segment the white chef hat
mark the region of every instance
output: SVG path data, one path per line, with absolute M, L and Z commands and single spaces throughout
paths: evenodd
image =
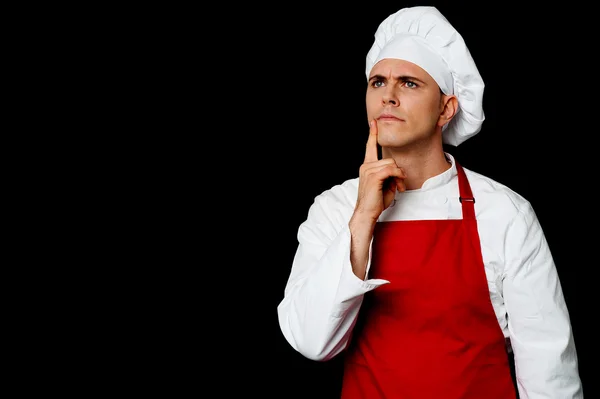
M 403 59 L 419 66 L 429 73 L 445 94 L 453 94 L 457 96 L 459 108 L 454 118 L 443 127 L 443 142 L 456 146 L 478 133 L 485 118 L 482 106 L 484 83 L 472 57 L 461 35 L 435 7 L 427 6 L 417 6 L 402 9 L 388 16 L 379 26 L 375 34 L 375 40 L 366 57 L 366 70 L 367 80 L 373 66 L 379 61 L 385 58 Z

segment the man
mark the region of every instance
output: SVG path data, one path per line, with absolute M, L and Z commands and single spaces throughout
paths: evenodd
M 467 169 L 443 149 L 443 143 L 457 146 L 480 131 L 484 118 L 482 103 L 484 83 L 462 37 L 435 7 L 411 7 L 392 14 L 380 24 L 366 62 L 367 87 L 366 106 L 371 128 L 359 177 L 343 182 L 317 196 L 298 232 L 299 243 L 278 315 L 282 333 L 293 348 L 308 358 L 324 362 L 342 353 L 345 359 L 341 398 L 499 399 L 520 398 L 583 399 L 577 356 L 569 317 L 553 258 L 538 219 L 529 202 L 511 189 L 487 177 Z M 516 385 L 511 377 L 509 352 L 514 354 Z

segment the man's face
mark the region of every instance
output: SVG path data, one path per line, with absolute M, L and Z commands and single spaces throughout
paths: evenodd
M 369 120 L 377 119 L 378 133 L 378 142 L 383 147 L 402 147 L 421 140 L 429 138 L 434 135 L 438 121 L 443 109 L 442 98 L 439 87 L 432 77 L 420 67 L 410 62 L 396 59 L 385 59 L 378 62 L 371 70 L 366 95 L 367 116 Z

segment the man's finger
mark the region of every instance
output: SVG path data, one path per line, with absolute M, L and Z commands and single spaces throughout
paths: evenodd
M 368 162 L 374 162 L 378 160 L 377 143 L 377 128 L 376 121 L 372 120 L 370 123 L 370 131 L 366 147 L 365 160 L 364 158 L 365 163 Z

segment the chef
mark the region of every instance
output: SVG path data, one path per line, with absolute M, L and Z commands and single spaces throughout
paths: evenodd
M 364 158 L 357 177 L 334 185 L 316 197 L 297 233 L 298 245 L 282 300 L 277 308 L 280 329 L 291 346 L 307 358 L 319 361 L 345 356 L 341 398 L 495 399 L 526 398 L 583 399 L 576 349 L 567 307 L 549 245 L 531 204 L 522 196 L 500 182 L 461 166 L 460 160 L 444 150 L 443 143 L 456 146 L 480 132 L 484 119 L 482 104 L 484 83 L 462 36 L 435 7 L 417 6 L 402 9 L 382 20 L 366 58 L 366 108 L 370 128 Z M 329 80 L 332 97 L 337 92 L 335 75 Z M 322 65 L 327 74 L 336 74 L 337 66 Z M 527 81 L 527 74 L 509 74 Z M 511 360 L 514 355 L 514 379 L 511 375 Z

